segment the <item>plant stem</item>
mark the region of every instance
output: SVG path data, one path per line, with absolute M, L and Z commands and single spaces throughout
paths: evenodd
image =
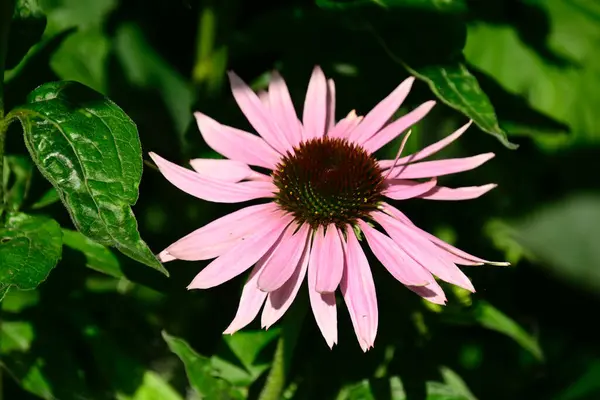
M 8 124 L 4 117 L 4 77 L 5 61 L 8 45 L 8 38 L 10 25 L 14 10 L 16 0 L 0 0 L 0 226 L 3 226 L 5 202 L 3 182 L 4 154 L 5 136 Z M 0 391 L 0 400 L 2 395 Z

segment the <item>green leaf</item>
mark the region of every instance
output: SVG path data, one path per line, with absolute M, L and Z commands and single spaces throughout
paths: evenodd
M 0 301 L 12 285 L 23 290 L 35 289 L 40 283 L 44 281 L 61 257 L 61 230 L 57 222 L 51 219 L 19 213 L 9 214 L 4 228 L 0 228 Z
M 66 229 L 63 229 L 63 244 L 75 250 L 82 252 L 86 259 L 86 266 L 92 269 L 117 278 L 123 278 L 124 276 L 117 258 L 108 248 L 90 239 L 79 232 Z
M 356 383 L 348 386 L 342 389 L 338 396 L 337 395 L 336 400 L 375 400 L 375 397 L 372 392 L 369 380 L 366 379 Z
M 46 207 L 59 201 L 60 201 L 60 198 L 56 189 L 52 188 L 51 188 L 42 195 L 31 207 L 33 209 L 40 209 Z
M 594 195 L 575 195 L 562 201 L 544 208 L 523 220 L 510 223 L 511 227 L 512 239 L 526 250 L 525 256 L 529 255 L 542 267 L 547 269 L 559 277 L 569 280 L 579 288 L 585 288 L 596 294 L 600 288 L 600 247 L 597 239 L 600 235 L 600 196 Z
M 0 354 L 7 354 L 12 351 L 28 352 L 34 337 L 33 327 L 29 322 L 19 321 L 2 321 L 0 328 Z
M 30 48 L 40 40 L 46 26 L 46 19 L 44 14 L 38 3 L 38 0 L 17 0 L 10 28 L 10 46 L 8 46 L 6 57 L 6 69 L 11 69 L 18 65 Z
M 446 384 L 438 382 L 427 382 L 426 387 L 427 393 L 426 400 L 471 400 L 471 398 L 467 397 L 459 392 L 454 388 Z
M 484 327 L 488 329 L 496 331 L 508 336 L 514 340 L 526 350 L 539 360 L 543 360 L 543 354 L 537 340 L 533 337 L 518 324 L 513 320 L 487 302 L 480 301 L 473 307 L 473 315 L 476 321 Z
M 119 107 L 107 98 L 80 84 L 73 82 L 55 82 L 42 85 L 29 95 L 27 104 L 14 109 L 9 115 L 20 120 L 25 133 L 25 142 L 32 157 L 41 172 L 54 186 L 67 209 L 76 227 L 85 235 L 103 245 L 114 246 L 126 255 L 167 275 L 167 272 L 141 238 L 137 229 L 137 222 L 130 206 L 137 201 L 139 184 L 142 172 L 141 148 L 135 124 Z
M 116 400 L 185 400 L 174 389 L 171 385 L 170 385 L 158 374 L 152 371 L 146 371 L 143 376 L 143 379 L 141 384 L 132 396 L 125 395 L 120 393 L 116 396 Z
M 450 387 L 458 394 L 469 400 L 477 400 L 470 390 L 467 385 L 461 377 L 454 371 L 447 367 L 441 367 L 440 372 L 446 385 Z
M 520 9 L 529 11 L 529 15 L 539 15 L 538 19 L 530 21 L 533 26 L 547 26 L 542 45 L 526 42 L 527 36 L 510 23 L 505 25 L 477 23 L 470 24 L 465 53 L 468 62 L 493 77 L 511 93 L 523 96 L 532 107 L 569 126 L 571 136 L 559 139 L 540 134 L 532 135 L 542 149 L 552 150 L 579 143 L 600 143 L 600 120 L 597 111 L 600 106 L 600 93 L 596 89 L 600 83 L 600 57 L 597 51 L 597 43 L 600 32 L 600 26 L 597 21 L 598 11 L 592 10 L 594 2 L 554 0 L 529 0 Z M 525 18 L 516 11 L 515 18 Z
M 9 211 L 18 211 L 21 207 L 28 193 L 33 173 L 33 165 L 31 161 L 28 157 L 20 156 L 8 156 L 4 158 L 5 166 L 4 165 L 5 177 L 4 184 L 7 189 L 5 193 L 5 203 Z
M 344 9 L 362 6 L 369 4 L 374 4 L 384 8 L 393 7 L 418 8 L 443 12 L 463 12 L 467 10 L 466 0 L 356 0 L 352 1 L 328 0 L 316 0 L 316 4 L 320 7 L 327 9 Z
M 187 376 L 191 386 L 198 394 L 204 398 L 210 399 L 214 398 L 223 399 L 242 399 L 243 396 L 232 388 L 230 384 L 223 380 L 212 376 L 213 372 L 213 368 L 210 358 L 205 357 L 195 352 L 188 343 L 181 339 L 170 335 L 163 331 L 162 335 L 170 350 L 178 356 L 184 364 Z
M 219 350 L 217 355 L 212 357 L 212 363 L 217 375 L 227 381 L 237 386 L 248 386 L 258 378 L 263 372 L 269 368 L 270 364 L 269 360 L 262 360 L 258 357 L 261 351 L 279 335 L 279 329 L 270 329 L 266 331 L 244 331 L 238 332 L 234 335 L 228 335 L 223 337 L 223 345 Z
M 406 392 L 405 392 L 403 384 L 401 380 L 398 376 L 394 376 L 390 378 L 390 396 L 391 400 L 406 400 Z

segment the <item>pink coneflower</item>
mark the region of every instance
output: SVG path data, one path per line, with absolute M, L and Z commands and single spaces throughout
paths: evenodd
M 295 298 L 306 275 L 311 308 L 319 328 L 330 348 L 337 342 L 336 292 L 339 287 L 348 309 L 360 345 L 365 352 L 374 345 L 378 323 L 376 292 L 369 264 L 359 241 L 364 237 L 375 256 L 394 278 L 422 297 L 436 304 L 445 304 L 446 296 L 434 277 L 474 292 L 470 279 L 455 265 L 498 264 L 473 256 L 450 245 L 417 227 L 400 211 L 385 201 L 416 198 L 432 200 L 463 200 L 477 198 L 493 188 L 493 184 L 475 187 L 450 188 L 437 185 L 436 177 L 473 169 L 495 156 L 490 152 L 472 157 L 418 162 L 452 143 L 465 132 L 471 121 L 449 136 L 407 157 L 378 161 L 372 154 L 425 116 L 436 103 L 430 100 L 393 122 L 387 123 L 411 90 L 414 78 L 408 78 L 363 118 L 353 111 L 336 123 L 334 81 L 326 78 L 321 69 L 316 66 L 309 83 L 301 122 L 298 118 L 285 83 L 279 74 L 273 72 L 267 92 L 255 93 L 235 74 L 229 74 L 233 94 L 240 108 L 260 136 L 224 125 L 199 112 L 195 114 L 200 132 L 207 144 L 228 159 L 193 159 L 190 163 L 195 172 L 172 163 L 155 154 L 150 154 L 164 176 L 180 190 L 204 200 L 223 203 L 234 203 L 265 198 L 270 202 L 246 207 L 214 221 L 179 240 L 159 254 L 163 262 L 178 259 L 192 261 L 214 259 L 191 282 L 188 289 L 204 289 L 220 285 L 253 267 L 242 292 L 239 307 L 234 319 L 224 333 L 234 333 L 249 324 L 262 309 L 261 325 L 267 329 L 281 318 Z M 270 176 L 259 169 L 271 170 Z

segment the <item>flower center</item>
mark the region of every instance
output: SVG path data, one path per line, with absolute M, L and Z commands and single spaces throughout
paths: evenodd
M 339 228 L 349 224 L 353 226 L 357 219 L 362 218 L 375 210 L 382 197 L 384 182 L 382 172 L 375 159 L 360 146 L 349 142 L 345 139 L 323 137 L 306 141 L 294 148 L 293 154 L 288 152 L 281 160 L 273 172 L 274 183 L 279 189 L 275 200 L 283 210 L 292 213 L 298 222 L 308 223 L 314 228 L 335 223 Z

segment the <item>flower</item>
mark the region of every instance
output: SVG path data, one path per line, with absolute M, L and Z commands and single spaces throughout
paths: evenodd
M 162 262 L 178 259 L 192 261 L 213 259 L 191 282 L 188 289 L 206 289 L 222 284 L 253 267 L 244 286 L 236 316 L 224 333 L 234 333 L 249 324 L 262 309 L 261 323 L 266 329 L 279 320 L 290 306 L 306 276 L 311 307 L 320 331 L 331 348 L 337 341 L 336 292 L 339 288 L 347 306 L 361 348 L 366 351 L 373 346 L 377 332 L 378 314 L 375 286 L 368 261 L 359 242 L 363 236 L 376 257 L 391 275 L 414 292 L 433 303 L 445 304 L 446 296 L 434 277 L 474 292 L 473 284 L 456 265 L 506 264 L 487 261 L 460 250 L 415 226 L 402 212 L 385 201 L 415 198 L 434 200 L 463 200 L 477 198 L 496 186 L 492 184 L 475 187 L 450 188 L 438 185 L 436 177 L 473 169 L 495 156 L 492 152 L 471 157 L 421 162 L 460 137 L 470 125 L 471 121 L 447 137 L 409 156 L 399 158 L 408 133 L 395 160 L 376 160 L 372 154 L 423 118 L 436 103 L 430 100 L 393 122 L 387 123 L 410 92 L 414 78 L 407 79 L 362 118 L 353 111 L 339 121 L 335 121 L 335 89 L 333 80 L 327 80 L 321 69 L 316 66 L 309 82 L 301 122 L 297 117 L 287 86 L 279 74 L 273 72 L 267 92 L 256 94 L 234 73 L 229 74 L 233 95 L 243 113 L 260 136 L 221 124 L 200 112 L 195 113 L 199 130 L 208 145 L 228 159 L 193 159 L 190 163 L 195 172 L 172 163 L 155 154 L 150 154 L 163 175 L 180 190 L 204 200 L 223 203 L 235 203 L 266 198 L 270 202 L 248 206 L 205 225 L 166 248 L 159 256 Z M 259 169 L 271 170 L 270 176 Z

